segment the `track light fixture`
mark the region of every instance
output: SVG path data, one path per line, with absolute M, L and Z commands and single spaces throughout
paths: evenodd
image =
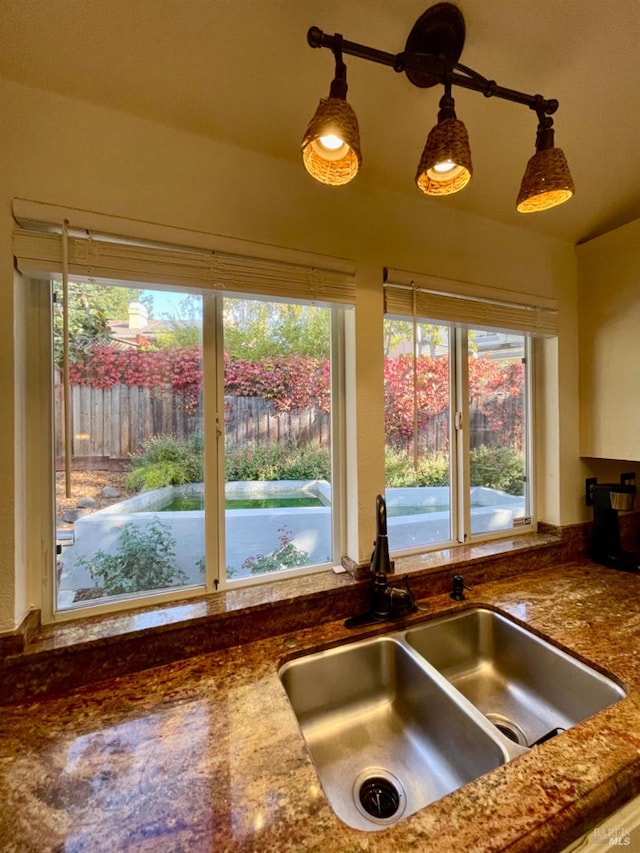
M 459 62 L 465 39 L 465 22 L 459 7 L 445 1 L 430 7 L 418 19 L 410 32 L 403 53 L 391 54 L 346 40 L 339 34 L 329 35 L 312 26 L 306 35 L 310 47 L 331 49 L 335 55 L 336 70 L 328 98 L 322 100 L 303 138 L 302 147 L 303 161 L 310 174 L 319 181 L 333 185 L 345 184 L 355 176 L 362 161 L 357 120 L 353 110 L 346 100 L 346 69 L 342 57 L 344 53 L 391 67 L 397 72 L 404 72 L 411 83 L 421 88 L 444 85 L 437 122 L 430 132 L 416 172 L 416 184 L 426 195 L 441 196 L 457 192 L 467 185 L 472 175 L 471 153 L 466 128 L 456 115 L 451 86 L 457 86 L 524 105 L 536 112 L 538 119 L 536 150 L 527 165 L 516 204 L 518 212 L 533 212 L 547 209 L 567 201 L 575 191 L 566 159 L 562 151 L 554 146 L 553 114 L 558 110 L 558 101 L 524 93 L 500 86 Z

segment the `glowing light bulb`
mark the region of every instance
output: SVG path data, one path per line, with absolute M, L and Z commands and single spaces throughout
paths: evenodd
M 330 151 L 336 151 L 344 145 L 344 141 L 338 136 L 334 134 L 331 134 L 319 137 L 318 141 L 324 148 Z
M 451 159 L 437 163 L 432 167 L 435 172 L 441 173 L 445 173 L 451 171 L 456 165 Z

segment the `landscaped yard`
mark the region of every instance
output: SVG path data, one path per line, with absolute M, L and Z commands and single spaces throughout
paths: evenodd
M 66 497 L 64 472 L 56 472 L 56 523 L 58 528 L 72 527 L 72 524 L 64 523 L 62 516 L 69 510 L 75 509 L 80 498 L 85 497 L 91 497 L 98 503 L 95 507 L 87 508 L 89 513 L 101 509 L 132 496 L 134 492 L 126 488 L 126 472 L 98 470 L 71 471 L 71 498 Z M 105 487 L 111 487 L 118 491 L 121 495 L 112 497 L 104 497 L 102 493 Z

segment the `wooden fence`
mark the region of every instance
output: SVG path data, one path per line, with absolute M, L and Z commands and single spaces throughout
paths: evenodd
M 202 428 L 200 415 L 191 415 L 177 404 L 171 391 L 160 388 L 117 385 L 107 389 L 94 388 L 87 386 L 71 386 L 70 414 L 71 418 L 72 454 L 73 458 L 102 458 L 106 460 L 123 460 L 138 449 L 145 438 L 165 433 L 184 439 Z M 64 454 L 63 391 L 61 384 L 55 386 L 55 422 L 56 458 Z
M 72 457 L 77 468 L 84 464 L 118 469 L 140 447 L 144 439 L 155 435 L 169 434 L 182 439 L 203 431 L 201 412 L 191 414 L 184 409 L 180 395 L 174 395 L 169 389 L 118 385 L 104 389 L 72 385 L 70 405 L 72 445 Z M 324 446 L 329 446 L 330 422 L 328 414 L 314 408 L 277 414 L 271 403 L 261 398 L 226 397 L 225 402 L 225 441 L 227 448 L 247 443 L 285 442 L 289 440 L 317 441 Z M 62 384 L 56 384 L 54 393 L 56 458 L 60 461 L 64 455 L 63 391 Z
M 225 437 L 226 447 L 230 448 L 247 443 L 263 444 L 272 442 L 281 443 L 296 441 L 303 445 L 311 441 L 316 441 L 322 446 L 328 447 L 330 443 L 330 416 L 316 407 L 309 407 L 303 410 L 293 410 L 286 412 L 276 413 L 272 404 L 260 397 L 234 397 L 230 396 L 225 398 Z
M 181 396 L 175 395 L 169 389 L 119 385 L 104 389 L 71 385 L 71 415 L 72 457 L 77 468 L 82 466 L 123 467 L 130 455 L 139 449 L 144 439 L 161 434 L 169 434 L 182 439 L 203 431 L 201 412 L 192 414 L 185 410 Z M 330 446 L 330 419 L 328 414 L 312 407 L 304 410 L 276 413 L 270 402 L 258 397 L 229 397 L 225 397 L 225 444 L 228 449 L 247 443 L 261 444 L 294 440 L 303 444 L 315 440 L 322 446 Z M 430 418 L 425 428 L 420 430 L 419 445 L 421 454 L 437 456 L 448 450 L 448 413 Z M 483 414 L 471 411 L 471 446 L 513 444 L 512 438 L 503 431 L 491 430 Z M 64 457 L 63 390 L 62 384 L 55 384 L 55 451 L 58 461 Z M 514 400 L 512 416 L 515 420 L 506 419 L 508 423 L 521 423 L 522 414 Z M 410 450 L 410 442 L 401 442 L 399 448 Z

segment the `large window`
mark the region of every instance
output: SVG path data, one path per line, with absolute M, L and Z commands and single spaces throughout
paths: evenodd
M 29 499 L 41 513 L 41 542 L 47 542 L 42 555 L 51 569 L 43 584 L 43 619 L 185 597 L 328 568 L 346 554 L 345 470 L 356 470 L 345 446 L 354 435 L 344 418 L 345 384 L 357 382 L 354 347 L 345 346 L 346 309 L 355 303 L 355 280 L 351 262 L 251 246 L 261 257 L 244 254 L 245 245 L 189 249 L 167 242 L 122 241 L 68 226 L 39 229 L 14 232 L 15 261 L 37 303 L 37 346 L 26 360 L 40 390 L 50 379 L 52 394 L 33 395 L 42 425 L 33 426 L 33 438 L 52 451 L 41 450 L 29 471 L 55 471 L 55 513 L 51 512 L 49 483 L 30 483 Z M 532 523 L 530 335 L 555 333 L 555 303 L 517 305 L 484 297 L 439 292 L 407 279 L 385 283 L 384 368 L 388 529 L 391 548 L 397 555 L 526 529 Z M 53 443 L 44 438 L 51 422 Z M 50 330 L 52 347 L 42 348 Z
M 65 321 L 61 283 L 53 283 L 54 409 L 57 561 L 55 593 L 57 611 L 128 598 L 258 580 L 327 566 L 339 557 L 333 495 L 332 465 L 335 373 L 331 339 L 340 334 L 339 309 L 295 302 L 115 286 L 96 283 L 68 283 Z
M 388 317 L 384 324 L 385 358 L 385 440 L 386 495 L 390 547 L 395 550 L 419 548 L 437 542 L 452 540 L 455 518 L 453 514 L 452 485 L 455 481 L 455 444 L 452 440 L 452 412 L 454 386 L 449 327 Z
M 385 318 L 385 366 L 386 488 L 390 547 L 396 552 L 405 552 L 497 534 L 527 526 L 531 523 L 529 342 L 526 335 L 504 331 L 487 331 L 418 319 L 408 320 L 401 315 Z
M 529 415 L 530 386 L 528 366 L 531 362 L 529 341 L 525 335 L 506 332 L 492 332 L 471 329 L 460 331 L 462 345 L 466 344 L 466 398 L 463 403 L 462 424 L 467 426 L 462 445 L 463 458 L 469 459 L 469 476 L 466 486 L 469 515 L 462 528 L 472 535 L 492 533 L 526 526 L 531 514 Z
M 113 237 L 117 225 L 104 217 L 104 235 L 77 223 L 43 226 L 37 208 L 36 227 L 14 231 L 14 261 L 33 297 L 38 327 L 27 363 L 42 392 L 49 381 L 51 394 L 35 394 L 39 416 L 31 428 L 41 445 L 42 481 L 29 481 L 29 495 L 41 512 L 42 555 L 51 571 L 43 573 L 43 620 L 142 604 L 192 596 L 227 586 L 249 584 L 329 568 L 344 552 L 341 518 L 343 483 L 342 411 L 344 364 L 344 313 L 355 301 L 354 265 L 344 260 L 193 234 L 198 249 L 176 245 L 172 229 L 138 239 Z

